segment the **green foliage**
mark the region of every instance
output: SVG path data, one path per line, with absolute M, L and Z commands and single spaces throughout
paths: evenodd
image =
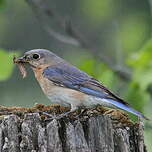
M 80 60 L 82 61 L 79 66 L 80 69 L 93 76 L 97 75 L 93 72 L 95 72 L 94 69 L 95 64 L 95 60 L 91 58 L 87 59 Z
M 13 69 L 14 66 L 13 61 L 13 56 L 17 56 L 20 54 L 17 52 L 8 52 L 2 49 L 0 49 L 0 81 L 3 81 L 7 79 L 11 76 Z
M 133 80 L 138 83 L 140 87 L 142 90 L 146 90 L 148 87 L 148 86 L 152 84 L 152 40 L 150 40 L 138 53 L 131 57 L 133 58 L 128 59 L 127 63 L 133 68 Z
M 115 73 L 108 68 L 106 66 L 105 69 L 101 75 L 101 76 L 97 79 L 101 82 L 110 89 L 116 90 L 115 89 L 117 85 L 117 76 L 114 74 Z
M 143 48 L 136 53 L 132 53 L 126 62 L 132 69 L 132 80 L 128 85 L 128 87 L 125 94 L 128 101 L 131 101 L 131 104 L 138 110 L 144 113 L 149 115 L 150 111 L 148 114 L 147 112 L 147 108 L 150 103 L 149 101 L 151 100 L 150 95 L 149 91 L 148 93 L 148 88 L 151 84 L 152 85 L 152 47 L 152 40 L 149 40 L 143 47 Z
M 125 93 L 125 98 L 128 100 L 126 101 L 130 101 L 132 106 L 137 107 L 135 108 L 141 111 L 145 110 L 143 108 L 145 107 L 142 105 L 146 105 L 150 99 L 150 98 L 149 94 L 145 91 L 144 91 L 141 89 L 140 88 L 139 84 L 133 80 L 133 81 L 130 82 L 128 86 L 127 91 Z

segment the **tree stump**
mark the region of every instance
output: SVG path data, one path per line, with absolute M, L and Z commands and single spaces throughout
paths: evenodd
M 20 110 L 20 112 L 15 108 L 15 114 L 10 110 L 1 108 L 0 112 L 1 111 L 8 111 L 12 114 L 1 115 L 0 124 L 0 151 L 3 152 L 147 152 L 144 144 L 143 127 L 142 123 L 135 124 L 133 123 L 126 123 L 125 125 L 122 123 L 116 123 L 116 119 L 112 119 L 107 115 L 102 115 L 100 114 L 87 116 L 90 114 L 87 114 L 77 118 L 73 117 L 64 117 L 60 119 L 54 119 L 46 120 L 46 116 L 42 114 L 37 110 L 32 113 L 24 109 Z

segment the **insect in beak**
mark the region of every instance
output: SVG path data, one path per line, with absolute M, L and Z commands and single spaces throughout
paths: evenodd
M 24 56 L 22 57 L 17 58 L 15 57 L 13 58 L 13 62 L 16 63 L 28 63 L 28 61 L 26 57 Z
M 21 73 L 23 77 L 24 78 L 25 78 L 27 74 L 26 70 L 24 66 L 25 63 L 28 63 L 25 57 L 25 56 L 18 58 L 17 58 L 14 56 L 13 60 L 14 64 L 17 64 Z

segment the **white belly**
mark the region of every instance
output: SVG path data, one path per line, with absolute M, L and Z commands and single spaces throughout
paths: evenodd
M 49 93 L 48 97 L 51 101 L 52 103 L 56 104 L 60 104 L 60 105 L 69 107 L 70 106 L 74 109 L 76 109 L 78 107 L 86 107 L 88 108 L 96 106 L 96 105 L 100 105 L 108 107 L 115 107 L 105 99 L 103 99 L 89 95 L 83 93 L 78 91 L 66 88 L 62 88 L 62 89 L 59 87 L 57 87 L 53 89 L 51 93 Z M 80 96 L 81 95 L 84 97 L 80 98 Z
M 47 96 L 51 101 L 51 103 L 56 104 L 62 105 L 63 106 L 70 107 L 71 105 L 70 100 L 71 102 L 71 98 L 68 97 L 70 96 L 64 93 L 59 92 L 57 93 L 51 94 Z
M 57 86 L 55 87 L 51 90 L 50 91 L 47 95 L 49 99 L 50 99 L 52 103 L 56 104 L 60 104 L 60 105 L 69 107 L 69 106 L 74 109 L 76 109 L 78 107 L 83 106 L 83 102 L 85 101 L 84 96 L 86 95 L 78 91 L 62 87 L 59 87 Z M 79 97 L 82 96 L 82 98 Z
M 71 89 L 58 86 L 53 85 L 53 83 L 47 79 L 42 79 L 40 80 L 44 82 L 39 84 L 46 95 L 51 101 L 51 102 L 55 104 L 59 104 L 63 106 L 71 107 L 73 109 L 77 109 L 75 108 L 83 106 L 86 107 L 92 107 L 97 105 L 101 105 L 110 107 L 114 107 L 109 103 L 104 99 L 103 99 L 89 95 L 86 94 L 79 91 L 78 91 Z

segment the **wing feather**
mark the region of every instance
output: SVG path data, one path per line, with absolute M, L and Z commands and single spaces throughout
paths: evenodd
M 63 65 L 51 66 L 47 67 L 43 72 L 43 75 L 51 81 L 58 85 L 64 86 L 69 88 L 77 90 L 87 94 L 95 96 L 101 98 L 107 99 L 111 99 L 122 103 L 126 105 L 128 105 L 128 103 L 127 103 L 117 96 L 110 91 L 95 79 L 90 76 L 87 74 L 81 71 L 75 67 L 67 64 L 65 65 L 61 64 Z

